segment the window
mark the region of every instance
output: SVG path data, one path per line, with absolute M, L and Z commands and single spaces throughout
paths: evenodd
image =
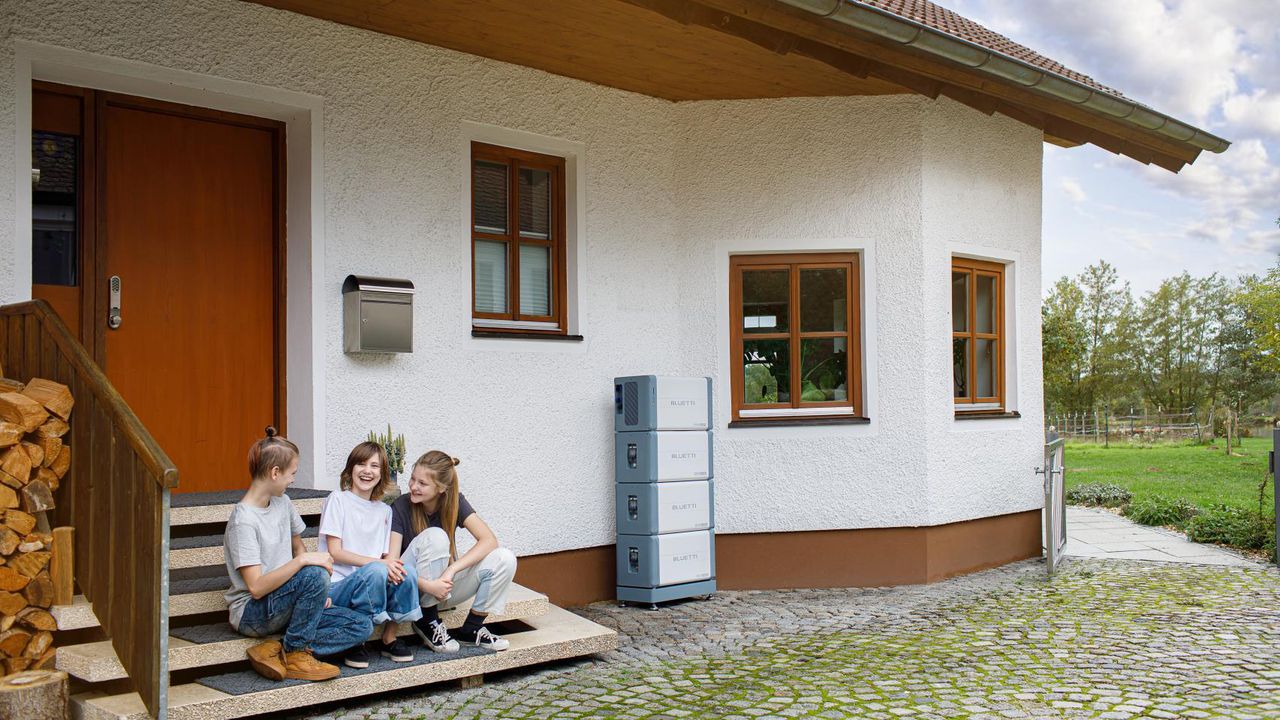
M 861 399 L 858 256 L 852 254 L 828 254 L 733 256 L 730 263 L 731 323 L 732 357 L 737 358 L 732 370 L 734 420 L 788 417 L 855 417 L 861 412 Z
M 566 334 L 565 163 L 563 158 L 473 142 L 471 166 L 472 208 L 473 326 L 476 330 L 546 334 Z
M 1000 410 L 1004 408 L 1004 380 L 1003 345 L 1004 339 L 1003 284 L 1004 266 L 997 263 L 953 257 L 951 281 L 952 312 L 954 400 L 957 412 Z

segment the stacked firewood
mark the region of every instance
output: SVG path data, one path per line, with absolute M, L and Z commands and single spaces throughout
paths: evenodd
M 66 385 L 38 378 L 24 384 L 0 378 L 0 666 L 4 674 L 54 667 L 53 633 L 57 624 L 48 609 L 55 603 L 55 585 L 70 585 L 70 576 L 62 578 L 69 563 L 53 556 L 69 554 L 70 531 L 56 543 L 45 513 L 55 507 L 54 494 L 70 466 L 70 448 L 63 441 L 74 400 Z

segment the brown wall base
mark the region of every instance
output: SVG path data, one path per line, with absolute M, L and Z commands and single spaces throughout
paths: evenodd
M 717 586 L 724 590 L 882 586 L 926 583 L 1041 555 L 1041 512 L 1036 510 L 930 527 L 871 529 L 716 535 Z M 520 558 L 515 582 L 545 593 L 559 606 L 574 606 L 615 598 L 615 548 L 611 545 Z

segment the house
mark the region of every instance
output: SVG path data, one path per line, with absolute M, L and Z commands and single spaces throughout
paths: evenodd
M 706 375 L 713 379 L 719 585 L 724 589 L 913 584 L 1039 555 L 1043 431 L 1039 318 L 1042 144 L 1092 145 L 1174 171 L 1228 142 L 1166 115 L 925 0 L 565 0 L 553 3 L 422 0 L 372 4 L 317 0 L 14 1 L 7 6 L 0 81 L 0 169 L 1 303 L 45 299 L 141 421 L 155 488 L 146 490 L 145 518 L 168 543 L 167 505 L 188 493 L 242 488 L 244 449 L 272 423 L 304 448 L 302 484 L 332 489 L 349 447 L 389 422 L 407 436 L 409 459 L 433 447 L 458 456 L 464 492 L 521 561 L 518 581 L 565 605 L 613 597 L 612 377 L 637 374 Z M 341 286 L 349 274 L 409 279 L 415 287 L 411 354 L 344 353 Z M 147 642 L 120 656 L 131 674 L 157 678 L 144 693 L 152 713 L 165 708 L 165 598 L 138 611 L 153 618 Z M 166 571 L 166 544 L 116 578 Z

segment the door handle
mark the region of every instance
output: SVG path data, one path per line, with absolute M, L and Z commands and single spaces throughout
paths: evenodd
M 121 280 L 119 276 L 113 275 L 109 281 L 109 311 L 107 320 L 107 324 L 110 329 L 117 329 L 122 325 L 121 304 Z

